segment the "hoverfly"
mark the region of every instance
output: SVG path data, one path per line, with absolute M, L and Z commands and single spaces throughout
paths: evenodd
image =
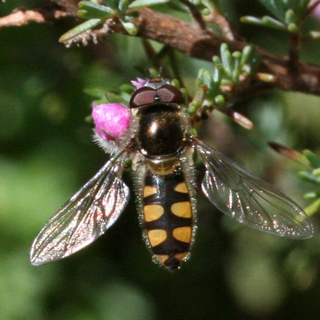
M 195 184 L 195 171 L 192 158 L 195 150 L 198 154 L 206 167 L 205 176 L 202 183 L 202 189 L 206 197 L 220 210 L 240 222 L 258 230 L 281 236 L 303 239 L 313 236 L 313 227 L 308 217 L 298 205 L 279 191 L 243 169 L 216 150 L 213 149 L 191 134 L 184 104 L 184 98 L 181 91 L 159 76 L 159 78 L 149 78 L 133 93 L 128 107 L 125 111 L 128 115 L 128 124 L 123 132 L 115 134 L 104 128 L 97 128 L 102 116 L 117 125 L 120 120 L 108 115 L 106 110 L 99 110 L 99 117 L 95 116 L 96 134 L 102 146 L 111 141 L 116 150 L 108 161 L 93 178 L 89 181 L 49 219 L 33 242 L 30 255 L 32 265 L 39 265 L 61 259 L 74 253 L 91 243 L 104 233 L 117 219 L 127 206 L 130 191 L 121 178 L 126 160 L 131 158 L 134 175 L 137 204 L 145 240 L 152 253 L 155 260 L 169 269 L 178 269 L 182 262 L 188 259 L 191 246 L 194 240 L 195 232 L 196 199 Z

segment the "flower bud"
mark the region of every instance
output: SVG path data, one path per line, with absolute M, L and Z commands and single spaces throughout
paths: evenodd
M 95 128 L 100 137 L 104 139 L 113 141 L 125 134 L 129 126 L 130 122 L 130 113 L 128 109 L 124 106 L 116 103 L 111 103 L 108 104 L 93 105 L 92 116 L 95 124 Z

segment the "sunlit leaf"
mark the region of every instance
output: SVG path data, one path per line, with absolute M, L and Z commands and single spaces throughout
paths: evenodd
M 90 1 L 83 1 L 79 2 L 78 6 L 81 11 L 81 9 L 88 10 L 94 10 L 103 12 L 111 14 L 114 14 L 115 12 L 114 10 L 107 6 L 101 5 L 98 4 Z
M 309 192 L 304 195 L 304 198 L 310 200 L 316 199 L 320 198 L 320 191 L 312 191 L 314 192 Z
M 86 19 L 94 19 L 98 18 L 105 19 L 109 17 L 116 12 L 112 11 L 109 7 L 100 5 L 89 1 L 83 1 L 79 3 L 79 9 L 80 9 L 77 14 L 80 17 Z
M 315 154 L 311 151 L 309 150 L 304 150 L 303 153 L 308 160 L 309 160 L 311 165 L 312 165 L 313 168 L 320 168 L 320 158 Z
M 123 26 L 129 34 L 134 36 L 135 35 L 137 34 L 137 29 L 135 25 L 133 23 L 125 21 L 121 19 L 120 20 L 120 21 Z
M 220 50 L 222 63 L 225 71 L 230 77 L 231 75 L 231 73 L 234 68 L 234 64 L 230 51 L 228 47 L 224 42 L 221 46 Z
M 311 216 L 316 213 L 320 210 L 320 199 L 318 199 L 311 204 L 305 208 L 304 209 L 305 213 L 309 216 Z
M 70 30 L 60 37 L 59 42 L 64 42 L 69 40 L 91 29 L 101 24 L 105 20 L 101 19 L 90 19 Z
M 302 179 L 310 183 L 316 184 L 320 184 L 320 178 L 309 172 L 305 171 L 300 171 L 299 173 L 298 171 L 298 176 Z
M 143 7 L 148 6 L 159 5 L 163 4 L 168 3 L 171 1 L 169 0 L 137 0 L 135 1 L 129 5 L 130 10 L 131 9 L 134 9 Z

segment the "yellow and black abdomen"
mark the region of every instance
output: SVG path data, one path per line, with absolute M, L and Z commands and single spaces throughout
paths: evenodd
M 150 246 L 156 260 L 171 269 L 176 269 L 180 267 L 182 261 L 188 257 L 189 252 L 193 236 L 193 217 L 189 191 L 181 168 L 179 167 L 172 173 L 164 175 L 158 175 L 150 172 L 146 174 L 144 180 L 142 206 L 144 225 L 146 232 L 147 241 Z

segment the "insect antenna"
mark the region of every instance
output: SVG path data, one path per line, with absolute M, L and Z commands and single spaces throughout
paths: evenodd
M 152 77 L 149 69 L 148 68 L 144 68 L 144 71 L 147 79 L 150 80 L 152 79 Z
M 161 78 L 162 78 L 162 76 L 164 72 L 164 66 L 160 66 L 159 68 L 158 77 Z

